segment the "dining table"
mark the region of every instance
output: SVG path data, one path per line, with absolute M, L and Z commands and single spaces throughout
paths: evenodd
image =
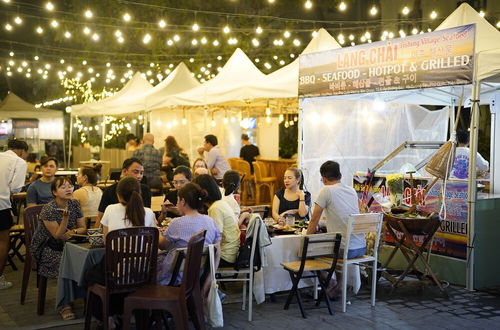
M 88 243 L 77 243 L 67 242 L 65 245 L 62 256 L 59 269 L 59 274 L 57 282 L 56 301 L 56 309 L 60 307 L 68 304 L 77 299 L 86 298 L 85 274 L 88 269 L 101 261 L 105 253 L 105 247 L 94 248 Z

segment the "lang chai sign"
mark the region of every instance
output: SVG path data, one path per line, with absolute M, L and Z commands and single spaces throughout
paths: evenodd
M 473 78 L 474 45 L 475 37 L 475 24 L 471 24 L 407 37 L 314 53 L 300 55 L 299 86 L 299 97 L 325 96 L 410 89 L 470 84 Z

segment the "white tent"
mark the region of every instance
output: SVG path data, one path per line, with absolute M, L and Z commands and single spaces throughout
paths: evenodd
M 138 95 L 143 94 L 152 89 L 153 87 L 138 71 L 121 90 L 109 97 L 99 101 L 76 105 L 72 105 L 72 116 L 99 116 L 112 114 L 112 109 L 121 109 L 122 112 L 114 110 L 117 114 L 128 113 L 138 111 L 135 107 L 129 107 L 129 105 L 134 105 L 133 103 L 137 96 Z
M 203 106 L 211 104 L 221 104 L 234 101 L 244 104 L 246 100 L 251 100 L 260 91 L 268 87 L 256 83 L 252 85 L 248 82 L 259 82 L 264 75 L 252 62 L 242 50 L 238 48 L 235 51 L 219 73 L 214 78 L 199 86 L 181 93 L 166 98 L 162 100 L 160 99 L 156 102 L 148 103 L 149 109 L 155 109 L 176 106 Z
M 64 139 L 64 132 L 63 111 L 51 110 L 43 108 L 37 108 L 33 105 L 23 100 L 13 93 L 10 92 L 0 104 L 0 119 L 15 119 L 19 118 L 28 119 L 38 119 L 39 121 L 38 133 L 40 139 Z

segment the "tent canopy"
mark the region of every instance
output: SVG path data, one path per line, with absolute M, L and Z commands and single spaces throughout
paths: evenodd
M 142 94 L 153 88 L 153 87 L 146 79 L 142 77 L 141 73 L 137 72 L 121 90 L 109 97 L 98 101 L 72 106 L 72 116 L 99 116 L 111 114 L 113 109 L 121 108 L 126 112 L 131 110 L 126 107 L 136 99 L 138 95 Z M 120 112 L 121 114 L 125 112 Z
M 202 85 L 181 93 L 173 95 L 153 104 L 149 104 L 150 109 L 177 106 L 203 106 L 209 104 L 220 104 L 232 101 L 240 102 L 240 104 L 247 104 L 244 102 L 255 98 L 259 91 L 264 90 L 269 86 L 263 86 L 258 84 L 264 75 L 252 62 L 242 50 L 237 48 L 217 76 Z M 253 81 L 253 84 L 248 83 Z
M 55 110 L 50 110 L 43 108 L 37 108 L 33 105 L 25 101 L 10 91 L 9 93 L 0 104 L 0 118 L 4 119 L 15 118 L 50 118 L 63 117 L 63 112 Z

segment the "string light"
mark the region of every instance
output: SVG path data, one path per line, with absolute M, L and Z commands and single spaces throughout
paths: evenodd
M 59 25 L 59 24 L 56 20 L 52 20 L 51 23 L 50 23 L 53 28 L 57 28 Z
M 150 42 L 152 38 L 150 34 L 148 33 L 146 34 L 145 34 L 143 38 L 143 42 L 144 44 L 148 44 Z
M 42 34 L 44 31 L 42 27 L 40 26 L 39 25 L 36 29 L 36 31 L 38 34 Z
M 219 41 L 218 40 L 214 40 L 212 43 L 214 47 L 215 46 L 216 47 L 220 45 Z
M 254 47 L 258 47 L 260 44 L 259 40 L 255 38 L 253 38 L 252 41 L 252 43 Z
M 46 3 L 45 8 L 49 11 L 53 11 L 55 7 L 54 6 L 50 1 Z
M 341 11 L 345 11 L 347 8 L 347 6 L 345 2 L 343 1 L 341 1 L 338 7 L 339 10 Z
M 91 32 L 91 31 L 88 27 L 84 27 L 83 32 L 85 35 L 89 35 Z
M 409 14 L 410 10 L 406 5 L 402 10 L 402 14 L 406 16 L 407 15 Z
M 293 42 L 294 45 L 298 47 L 298 45 L 299 47 L 301 43 L 299 39 L 294 39 Z
M 285 38 L 289 38 L 291 34 L 290 33 L 287 29 L 283 34 L 283 35 Z
M 21 25 L 23 21 L 21 18 L 22 17 L 16 16 L 14 20 L 14 21 L 17 25 Z
M 129 13 L 125 13 L 122 18 L 124 18 L 122 19 L 126 22 L 130 22 L 131 20 L 131 15 Z
M 7 31 L 11 31 L 13 29 L 11 24 L 7 23 L 5 26 L 5 28 Z
M 482 10 L 479 12 L 479 16 L 483 18 L 484 18 L 486 13 Z
M 500 28 L 500 21 L 497 21 L 496 26 L 498 28 Z
M 175 36 L 174 34 L 173 40 L 176 42 L 180 41 L 180 37 L 177 33 Z
M 161 28 L 165 28 L 167 25 L 166 21 L 163 19 L 162 19 L 158 22 L 158 26 Z
M 67 30 L 64 34 L 65 38 L 69 39 L 70 37 L 71 39 L 71 33 L 68 31 Z
M 309 0 L 307 0 L 304 5 L 305 8 L 307 9 L 311 9 L 313 5 L 313 3 Z
M 227 25 L 223 28 L 223 32 L 226 34 L 230 33 L 231 30 L 229 26 Z
M 86 18 L 88 18 L 89 19 L 93 17 L 93 12 L 89 9 L 87 9 L 84 14 Z
M 195 22 L 192 26 L 192 30 L 196 32 L 199 31 L 199 25 L 196 23 Z
M 100 38 L 100 36 L 96 33 L 95 32 L 92 36 L 92 38 L 94 41 L 98 41 Z
M 200 40 L 202 44 L 206 44 L 207 42 L 207 41 L 206 37 L 202 37 L 202 39 Z
M 430 14 L 430 18 L 432 19 L 436 19 L 437 17 L 437 12 L 433 10 Z
M 262 34 L 263 32 L 263 28 L 262 30 L 261 26 L 258 26 L 256 29 L 256 33 L 258 34 Z
M 376 6 L 374 4 L 370 10 L 370 15 L 375 16 L 378 12 L 378 10 Z

